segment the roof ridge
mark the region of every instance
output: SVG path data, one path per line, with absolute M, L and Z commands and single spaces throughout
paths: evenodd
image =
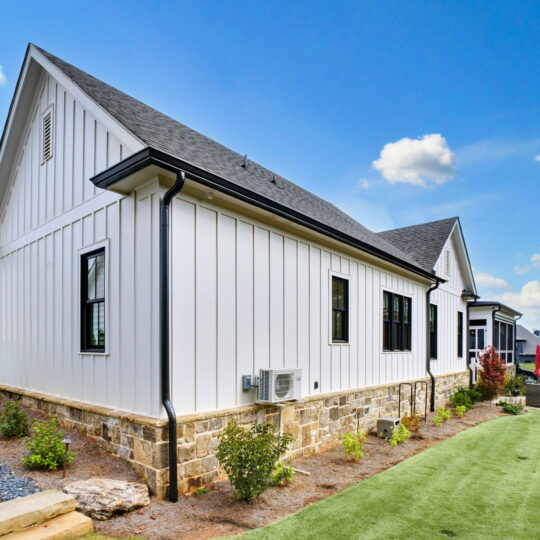
M 389 229 L 384 231 L 380 231 L 375 234 L 380 234 L 388 232 L 404 230 L 405 229 L 409 229 L 417 227 L 422 227 L 428 225 L 433 225 L 449 221 L 460 221 L 459 216 L 452 216 L 454 217 L 445 218 L 438 220 L 405 226 L 393 229 Z

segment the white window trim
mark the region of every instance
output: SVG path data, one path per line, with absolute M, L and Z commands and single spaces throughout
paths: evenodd
M 350 290 L 351 276 L 333 270 L 329 270 L 328 281 L 328 289 L 329 293 L 328 298 L 328 342 L 330 346 L 339 347 L 350 347 L 351 339 L 351 297 Z M 335 277 L 346 280 L 348 283 L 348 318 L 347 322 L 348 326 L 348 342 L 334 342 L 332 338 L 332 278 Z
M 110 318 L 110 297 L 109 290 L 110 268 L 109 259 L 110 261 L 110 240 L 106 239 L 99 242 L 80 248 L 77 253 L 78 257 L 77 269 L 78 305 L 77 314 L 78 312 L 77 326 L 78 330 L 77 334 L 78 338 L 77 345 L 79 356 L 98 357 L 105 357 L 110 356 L 110 341 L 111 337 L 109 332 L 110 326 L 109 322 Z M 102 352 L 82 351 L 81 348 L 81 293 L 81 263 L 83 255 L 104 248 L 105 252 L 105 350 Z
M 47 108 L 41 115 L 40 120 L 40 142 L 41 164 L 42 165 L 46 164 L 48 161 L 54 157 L 55 147 L 55 125 L 54 104 L 50 104 Z M 43 124 L 45 117 L 50 113 L 51 115 L 51 152 L 50 156 L 46 160 L 43 154 L 44 144 L 44 139 Z

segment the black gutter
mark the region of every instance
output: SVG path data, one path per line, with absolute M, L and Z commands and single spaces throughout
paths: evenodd
M 170 334 L 169 295 L 169 225 L 170 203 L 183 187 L 185 180 L 185 173 L 179 170 L 175 183 L 165 194 L 161 203 L 160 216 L 160 250 L 159 254 L 160 302 L 160 354 L 161 376 L 161 398 L 168 417 L 168 436 L 169 446 L 168 450 L 169 460 L 169 485 L 168 496 L 170 502 L 178 502 L 177 457 L 177 429 L 176 414 L 171 400 L 170 381 L 170 348 L 169 344 Z
M 431 287 L 427 290 L 426 295 L 426 367 L 428 374 L 431 379 L 431 390 L 430 407 L 430 411 L 435 411 L 435 398 L 436 380 L 431 370 L 430 343 L 431 345 L 430 326 L 430 296 L 433 291 L 439 287 L 440 283 L 438 282 Z
M 355 238 L 288 207 L 252 191 L 170 155 L 151 147 L 147 147 L 90 179 L 98 188 L 107 189 L 116 182 L 149 166 L 154 165 L 176 173 L 182 169 L 191 179 L 201 184 L 268 211 L 334 239 L 428 279 L 440 283 L 445 280 L 412 264 Z

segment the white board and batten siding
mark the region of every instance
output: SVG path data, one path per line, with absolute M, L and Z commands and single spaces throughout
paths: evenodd
M 260 368 L 302 368 L 302 395 L 306 396 L 400 381 L 425 376 L 425 296 L 426 286 L 353 258 L 220 207 L 182 194 L 173 201 L 171 226 L 173 399 L 177 414 L 233 407 L 254 402 L 254 392 L 242 390 L 241 375 L 257 375 Z M 412 352 L 382 352 L 382 299 L 384 289 L 412 297 Z M 349 279 L 349 344 L 332 344 L 330 321 L 331 306 L 330 281 L 332 273 Z
M 160 417 L 158 347 L 155 324 L 158 319 L 157 290 L 157 238 L 160 195 L 152 193 L 123 198 L 113 193 L 96 190 L 89 178 L 139 149 L 123 141 L 92 114 L 92 107 L 84 106 L 71 92 L 48 73 L 44 73 L 33 106 L 29 112 L 28 124 L 0 211 L 0 355 L 0 383 L 15 387 L 80 401 L 152 415 Z M 106 354 L 80 354 L 80 251 L 106 245 L 107 277 Z M 53 157 L 42 164 L 40 131 L 43 112 L 53 106 Z
M 448 239 L 440 255 L 435 267 L 436 274 L 448 281 L 438 286 L 440 287 L 431 293 L 430 303 L 437 305 L 438 323 L 438 343 L 437 360 L 431 360 L 432 372 L 437 375 L 459 372 L 466 369 L 467 355 L 467 303 L 462 297 L 462 291 L 466 289 L 454 242 L 459 231 L 456 227 Z M 463 357 L 458 357 L 458 312 L 463 312 Z

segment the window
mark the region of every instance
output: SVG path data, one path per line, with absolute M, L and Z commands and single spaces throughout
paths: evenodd
M 42 138 L 42 164 L 52 158 L 53 154 L 53 108 L 51 105 L 45 112 L 42 117 L 42 130 L 41 134 Z
M 463 358 L 463 312 L 458 311 L 457 316 L 457 354 L 459 358 Z
M 493 346 L 497 349 L 502 360 L 504 360 L 508 363 L 512 363 L 514 355 L 514 325 L 510 323 L 506 323 L 501 321 L 495 320 L 493 327 Z
M 407 297 L 385 291 L 383 294 L 383 348 L 385 351 L 404 350 L 411 350 L 411 314 L 412 300 Z
M 348 342 L 348 280 L 332 276 L 332 342 Z
M 105 248 L 81 255 L 81 350 L 91 352 L 104 352 L 105 348 Z
M 429 320 L 430 334 L 430 359 L 437 359 L 437 323 L 438 325 L 437 316 L 437 306 L 433 304 L 430 304 L 430 310 L 429 308 L 430 316 Z

